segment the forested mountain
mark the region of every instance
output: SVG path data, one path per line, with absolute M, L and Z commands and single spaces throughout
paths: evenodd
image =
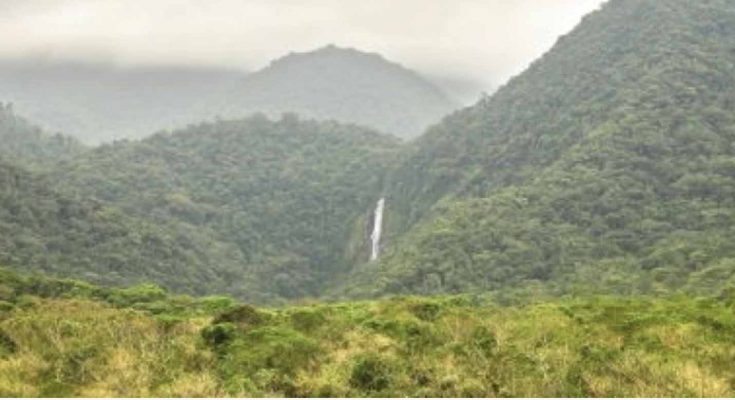
M 274 122 L 260 114 L 245 120 L 205 123 L 171 133 L 160 133 L 142 141 L 121 141 L 86 152 L 72 160 L 60 163 L 50 177 L 59 191 L 118 207 L 128 214 L 155 224 L 171 224 L 208 235 L 212 240 L 234 246 L 239 250 L 226 265 L 239 265 L 239 276 L 228 278 L 228 284 L 216 288 L 255 301 L 270 301 L 319 295 L 324 287 L 348 273 L 353 263 L 367 257 L 369 249 L 364 247 L 365 219 L 380 196 L 383 176 L 399 148 L 397 139 L 355 126 L 301 120 L 295 115 L 289 114 Z M 194 261 L 179 267 L 189 270 L 212 270 L 213 265 Z M 168 284 L 169 288 L 180 289 L 176 284 Z
M 473 106 L 436 118 L 453 107 L 443 95 L 417 75 L 375 55 L 331 46 L 311 53 L 289 55 L 230 88 L 228 101 L 208 99 L 179 118 L 199 118 L 217 108 L 239 116 L 262 109 L 246 118 L 221 119 L 90 148 L 63 134 L 50 135 L 14 113 L 12 105 L 0 102 L 0 397 L 225 397 L 726 397 L 735 395 L 735 50 L 735 3 L 731 0 L 609 0 L 524 72 Z M 120 114 L 142 125 L 160 123 L 170 108 L 193 104 L 181 87 L 182 98 L 150 109 L 148 114 Z M 52 100 L 73 108 L 92 100 L 71 79 Z M 98 139 L 122 127 L 83 107 L 76 116 L 95 115 L 84 129 Z M 367 124 L 410 137 L 431 121 L 439 122 L 409 143 L 363 126 Z M 302 119 L 288 109 L 326 120 Z M 85 79 L 97 72 L 75 71 Z M 100 99 L 99 107 L 117 107 Z
M 247 111 L 260 111 L 276 117 L 283 112 L 294 112 L 318 119 L 330 119 L 364 125 L 405 138 L 418 136 L 428 126 L 439 121 L 443 116 L 457 108 L 458 104 L 451 100 L 438 88 L 415 72 L 386 60 L 378 54 L 366 53 L 353 49 L 340 48 L 331 45 L 311 52 L 290 54 L 273 62 L 266 68 L 250 75 L 227 96 L 223 105 L 214 109 L 228 117 L 240 117 Z
M 399 140 L 356 125 L 302 120 L 290 113 L 275 122 L 260 114 L 244 119 L 203 123 L 170 133 L 162 132 L 140 141 L 121 141 L 88 149 L 63 136 L 47 136 L 3 107 L 0 134 L 9 145 L 0 150 L 2 158 L 32 172 L 8 165 L 8 176 L 28 176 L 24 191 L 5 187 L 8 210 L 27 204 L 27 213 L 5 212 L 5 260 L 14 266 L 26 266 L 68 275 L 82 271 L 98 282 L 125 283 L 147 278 L 173 289 L 191 292 L 225 292 L 260 303 L 307 297 L 493 291 L 502 295 L 527 294 L 554 295 L 585 292 L 626 294 L 683 291 L 714 294 L 735 286 L 735 201 L 735 5 L 725 0 L 702 1 L 613 0 L 586 18 L 529 69 L 474 106 L 451 114 L 417 140 L 402 145 Z M 312 53 L 288 56 L 255 75 L 264 83 L 274 76 L 298 77 L 304 82 L 318 82 L 300 73 L 329 65 L 347 72 L 354 61 L 392 71 L 398 68 L 373 55 L 330 47 Z M 63 252 L 46 251 L 66 227 L 60 202 L 113 215 L 101 229 L 126 231 L 106 255 L 98 246 L 108 243 L 87 227 L 100 217 L 97 212 L 80 212 L 71 234 L 57 240 L 78 240 L 82 247 L 62 246 Z M 387 201 L 381 259 L 368 264 L 372 209 L 383 196 Z M 149 230 L 160 236 L 163 249 L 127 248 L 142 243 L 135 232 Z M 17 242 L 16 230 L 31 239 Z M 16 220 L 28 213 L 28 225 Z
M 80 154 L 85 148 L 75 139 L 60 134 L 52 135 L 47 134 L 21 117 L 16 115 L 11 104 L 0 104 L 0 159 L 9 160 L 29 168 L 52 165 L 61 160 Z
M 166 66 L 140 67 L 121 67 L 104 64 L 46 62 L 42 60 L 0 61 L 0 99 L 14 103 L 17 112 L 32 120 L 49 132 L 61 132 L 91 144 L 123 138 L 140 138 L 160 129 L 170 129 L 214 117 L 207 105 L 219 102 L 223 95 L 233 84 L 247 76 L 244 72 L 218 68 Z
M 612 291 L 622 293 L 655 292 L 684 288 L 712 293 L 735 282 L 735 228 L 735 160 L 735 3 L 725 0 L 698 1 L 612 0 L 588 17 L 525 72 L 474 107 L 453 114 L 413 144 L 400 167 L 389 178 L 387 191 L 390 250 L 378 267 L 362 269 L 353 282 L 353 294 L 454 292 L 519 287 L 555 293 L 586 291 Z
M 174 129 L 220 116 L 230 119 L 241 119 L 257 112 L 264 112 L 275 118 L 286 112 L 295 112 L 309 117 L 361 124 L 404 137 L 414 137 L 458 106 L 437 87 L 416 73 L 377 55 L 331 46 L 309 53 L 291 54 L 272 62 L 269 67 L 251 74 L 241 71 L 219 68 L 174 66 L 126 67 L 105 64 L 55 63 L 34 60 L 20 61 L 0 60 L 0 100 L 14 103 L 16 110 L 50 132 L 62 132 L 91 144 L 126 138 L 141 138 L 161 129 Z
M 236 264 L 238 250 L 212 240 L 206 232 L 170 222 L 154 223 L 129 216 L 112 206 L 108 206 L 92 200 L 80 200 L 53 190 L 49 180 L 0 161 L 0 264 L 21 269 L 86 279 L 101 283 L 121 285 L 151 281 L 193 293 L 205 293 L 223 289 L 233 278 L 227 269 Z

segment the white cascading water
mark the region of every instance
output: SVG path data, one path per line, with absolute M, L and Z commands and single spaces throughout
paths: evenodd
M 378 202 L 374 214 L 374 218 L 373 231 L 371 235 L 372 246 L 370 260 L 373 261 L 377 260 L 380 250 L 380 242 L 382 231 L 382 224 L 384 207 L 385 203 L 385 199 L 381 198 Z

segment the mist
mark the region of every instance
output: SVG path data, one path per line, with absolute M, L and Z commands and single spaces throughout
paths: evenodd
M 85 1 L 71 0 L 0 1 L 0 34 L 5 40 L 0 52 L 1 58 L 51 62 L 92 62 L 127 66 L 152 65 L 186 65 L 256 70 L 265 66 L 273 59 L 291 51 L 306 51 L 331 43 L 377 53 L 428 75 L 440 77 L 448 82 L 476 82 L 480 90 L 489 90 L 521 71 L 534 59 L 553 45 L 557 38 L 573 28 L 583 15 L 599 7 L 603 0 L 430 0 L 379 0 L 368 2 L 329 0 L 296 1 L 292 0 L 216 0 L 205 2 L 189 0 Z

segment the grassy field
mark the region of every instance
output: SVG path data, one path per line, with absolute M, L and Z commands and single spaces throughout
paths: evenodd
M 105 289 L 78 282 L 23 276 L 0 270 L 0 396 L 369 396 L 525 396 L 730 397 L 735 395 L 735 309 L 729 299 L 655 298 L 584 298 L 518 306 L 497 306 L 490 300 L 475 296 L 428 298 L 407 297 L 365 302 L 301 305 L 275 309 L 256 309 L 224 297 L 194 298 L 170 295 L 155 286 L 145 285 L 127 289 Z

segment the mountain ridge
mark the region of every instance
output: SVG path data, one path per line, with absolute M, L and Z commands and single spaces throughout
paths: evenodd
M 428 294 L 486 291 L 508 295 L 531 292 L 557 296 L 589 290 L 617 294 L 668 293 L 679 290 L 720 292 L 735 284 L 734 251 L 726 245 L 734 237 L 735 205 L 731 199 L 735 185 L 735 112 L 735 8 L 724 0 L 693 3 L 684 1 L 612 0 L 590 15 L 524 72 L 474 106 L 453 112 L 416 140 L 401 144 L 400 140 L 354 124 L 303 120 L 291 112 L 274 121 L 261 114 L 242 120 L 219 120 L 138 141 L 119 141 L 58 161 L 48 175 L 60 193 L 99 200 L 135 219 L 173 224 L 235 248 L 235 284 L 228 292 L 256 302 L 277 302 L 306 297 L 374 296 L 411 293 Z M 366 242 L 375 203 L 386 197 L 381 259 L 368 263 Z M 270 70 L 300 68 L 302 60 L 313 61 L 309 52 L 276 60 Z M 319 51 L 339 58 L 351 51 L 334 47 Z M 384 66 L 384 59 L 354 51 Z
M 247 76 L 240 86 L 232 89 L 226 101 L 226 106 L 221 107 L 224 116 L 230 117 L 242 114 L 244 110 L 264 112 L 272 117 L 284 112 L 296 112 L 310 118 L 332 119 L 345 123 L 355 123 L 377 129 L 405 139 L 415 137 L 428 125 L 436 122 L 459 105 L 451 100 L 436 86 L 417 73 L 376 53 L 368 53 L 351 48 L 345 48 L 329 45 L 312 51 L 289 54 L 273 61 L 266 67 Z
M 113 140 L 141 138 L 163 129 L 175 129 L 217 117 L 228 119 L 241 119 L 258 112 L 264 112 L 274 119 L 287 112 L 301 113 L 306 117 L 360 124 L 406 138 L 416 136 L 425 126 L 438 121 L 444 114 L 459 106 L 438 87 L 416 72 L 388 60 L 376 53 L 366 53 L 355 49 L 339 48 L 332 45 L 308 52 L 292 53 L 271 61 L 270 65 L 256 72 L 249 72 L 225 68 L 168 65 L 150 66 L 119 66 L 111 63 L 53 62 L 32 59 L 14 60 L 0 60 L 0 99 L 13 103 L 18 111 L 48 131 L 61 132 L 93 145 Z M 349 70 L 347 79 L 340 79 L 341 73 Z M 399 109 L 410 111 L 401 117 Z
M 359 126 L 299 119 L 296 115 L 287 114 L 275 122 L 261 114 L 242 120 L 222 120 L 194 125 L 182 130 L 160 133 L 140 141 L 122 141 L 99 147 L 59 164 L 49 175 L 57 190 L 82 198 L 91 198 L 122 210 L 130 216 L 156 223 L 172 223 L 192 231 L 202 231 L 216 241 L 237 249 L 237 254 L 227 265 L 239 265 L 234 269 L 240 277 L 229 279 L 232 286 L 219 284 L 218 289 L 255 302 L 277 302 L 281 300 L 318 295 L 321 289 L 348 272 L 352 261 L 368 257 L 359 234 L 361 222 L 379 195 L 382 177 L 400 145 L 399 139 Z M 182 265 L 185 270 L 209 270 L 209 266 L 198 263 L 190 266 Z
M 575 285 L 607 291 L 670 291 L 699 285 L 692 282 L 710 273 L 728 277 L 712 287 L 715 292 L 732 283 L 730 262 L 733 252 L 719 241 L 734 234 L 725 221 L 732 221 L 734 208 L 727 195 L 735 185 L 728 166 L 733 155 L 733 114 L 735 49 L 730 22 L 735 22 L 735 9 L 729 2 L 713 1 L 699 3 L 613 0 L 591 15 L 532 66 L 490 97 L 445 119 L 414 144 L 400 167 L 388 179 L 389 233 L 395 240 L 383 261 L 354 281 L 353 288 L 364 293 L 431 293 L 535 287 L 556 294 L 570 293 Z M 596 270 L 602 283 L 590 277 Z M 629 281 L 628 289 L 615 281 Z M 706 250 L 698 247 L 710 242 Z

